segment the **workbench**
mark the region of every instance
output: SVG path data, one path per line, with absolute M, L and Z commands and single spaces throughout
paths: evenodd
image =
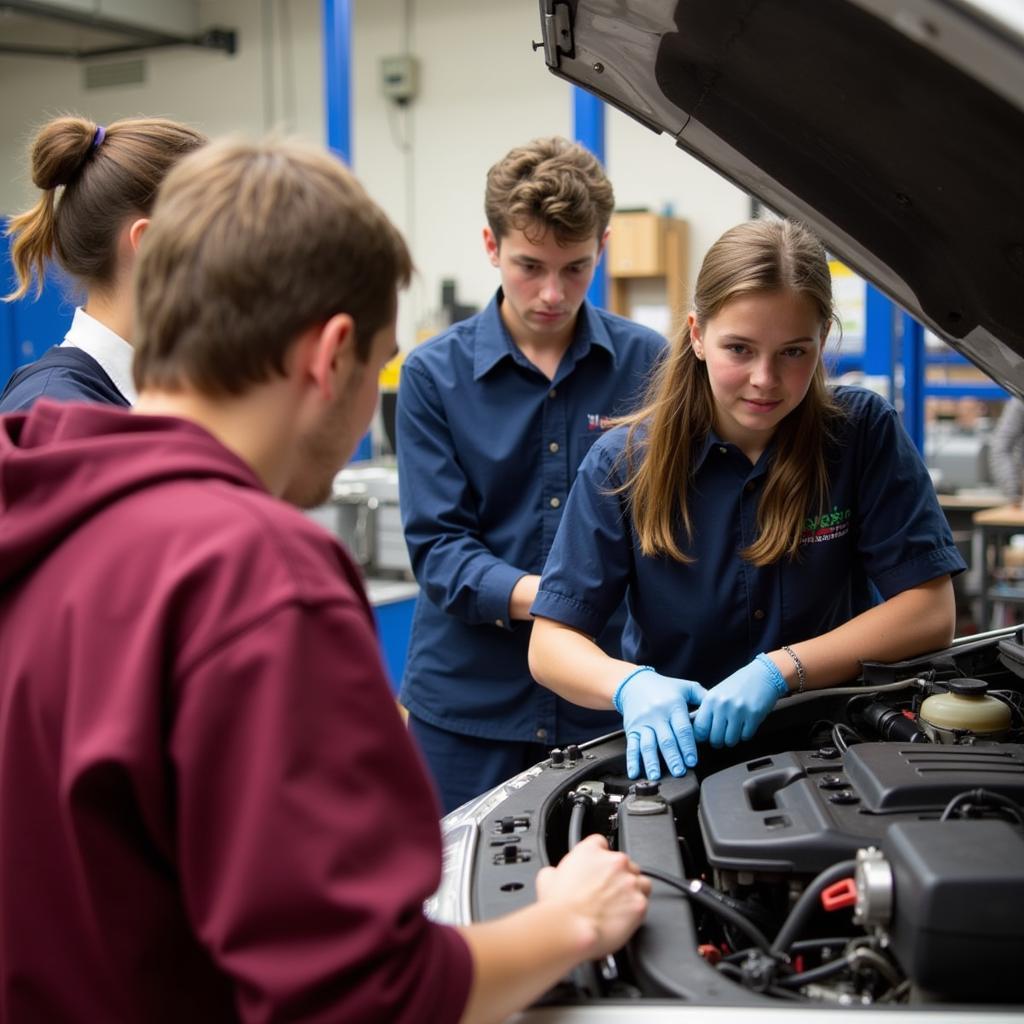
M 973 516 L 973 524 L 978 543 L 978 564 L 981 570 L 979 629 L 985 630 L 993 627 L 993 605 L 1024 605 L 1024 578 L 1019 582 L 1007 581 L 1000 572 L 1004 564 L 1003 551 L 1007 538 L 1015 534 L 1024 534 L 1024 507 L 1018 504 L 1004 504 L 978 511 Z

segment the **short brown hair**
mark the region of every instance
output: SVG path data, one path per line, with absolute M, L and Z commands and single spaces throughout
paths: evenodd
M 580 145 L 558 136 L 537 139 L 513 150 L 488 171 L 485 195 L 485 214 L 490 227 L 498 243 L 512 229 L 524 231 L 533 242 L 530 231 L 539 228 L 538 236 L 551 229 L 560 244 L 578 243 L 595 236 L 600 242 L 608 226 L 614 205 L 613 189 L 600 163 L 593 154 Z
M 401 234 L 341 162 L 322 150 L 292 140 L 272 139 L 256 142 L 229 139 L 211 145 L 187 158 L 170 174 L 162 188 L 136 266 L 136 386 L 178 390 L 187 384 L 207 395 L 240 394 L 252 385 L 284 372 L 286 351 L 301 332 L 344 311 L 355 321 L 357 355 L 366 361 L 374 334 L 394 317 L 397 287 L 407 285 L 413 265 Z
M 5 233 L 12 237 L 11 254 L 19 286 L 5 298 L 12 300 L 25 296 L 35 278 L 37 294 L 41 291 L 47 264 L 53 257 L 72 278 L 87 287 L 111 287 L 117 270 L 117 239 L 125 218 L 149 214 L 162 179 L 179 159 L 206 143 L 204 135 L 185 125 L 161 118 L 121 119 L 103 128 L 88 119 L 64 115 L 45 124 L 35 135 L 30 154 L 32 181 L 43 193 L 32 209 L 11 218 Z

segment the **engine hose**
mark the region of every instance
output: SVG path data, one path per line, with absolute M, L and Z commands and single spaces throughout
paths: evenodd
M 599 998 L 602 993 L 599 969 L 595 961 L 584 961 L 576 966 L 572 972 L 573 981 L 578 989 L 590 997 Z M 568 850 L 572 849 L 582 841 L 584 821 L 586 813 L 587 801 L 583 799 L 575 799 L 573 804 L 570 816 L 568 835 Z
M 891 683 L 872 685 L 864 685 L 818 688 L 798 693 L 792 694 L 776 707 L 784 706 L 789 708 L 806 703 L 813 703 L 824 698 L 833 698 L 839 696 L 870 695 L 885 694 L 922 686 L 923 680 L 918 676 L 913 676 Z
M 790 944 L 790 955 L 796 955 L 804 952 L 817 951 L 831 947 L 838 949 L 844 949 L 850 941 L 849 936 L 835 936 L 829 937 L 798 940 Z M 722 963 L 736 964 L 747 956 L 749 950 L 739 950 L 722 957 Z
M 835 864 L 822 872 L 807 886 L 783 923 L 771 947 L 772 956 L 788 956 L 790 947 L 815 910 L 824 889 L 835 882 L 853 875 L 857 861 L 850 859 Z
M 586 810 L 586 802 L 582 800 L 576 800 L 573 805 L 570 816 L 568 842 L 568 849 L 572 849 L 582 841 L 583 835 L 583 827 Z
M 866 701 L 853 697 L 847 706 L 847 712 L 850 718 L 862 731 L 866 728 L 883 740 L 910 743 L 921 743 L 928 742 L 928 738 L 916 720 L 907 719 L 901 711 L 876 700 Z
M 762 951 L 770 956 L 774 956 L 767 938 L 751 921 L 727 903 L 720 893 L 696 879 L 687 879 L 679 878 L 654 868 L 641 867 L 641 873 L 675 888 L 689 900 L 732 924 L 748 938 Z
M 779 979 L 777 983 L 780 987 L 791 989 L 796 988 L 822 980 L 826 979 L 853 966 L 853 961 L 849 956 L 844 956 L 802 972 Z
M 870 948 L 860 947 L 841 957 L 803 972 L 780 979 L 777 984 L 784 988 L 798 988 L 830 977 L 846 969 L 853 969 L 859 966 L 870 966 L 888 982 L 891 987 L 895 987 L 903 981 L 896 973 L 892 965 L 879 954 Z

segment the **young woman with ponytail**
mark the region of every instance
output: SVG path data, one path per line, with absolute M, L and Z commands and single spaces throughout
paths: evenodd
M 698 276 L 693 309 L 651 385 L 645 406 L 597 442 L 579 470 L 539 585 L 529 657 L 534 678 L 562 696 L 588 707 L 616 707 L 625 721 L 628 775 L 660 777 L 659 751 L 674 776 L 697 764 L 696 741 L 731 746 L 752 736 L 779 697 L 852 679 L 863 660 L 893 661 L 945 646 L 952 639 L 955 617 L 951 576 L 964 568 L 925 468 L 890 404 L 869 390 L 827 385 L 821 356 L 834 317 L 828 260 L 819 241 L 793 221 L 754 221 L 732 228 L 710 248 Z M 625 595 L 630 612 L 621 660 L 608 657 L 591 641 Z M 689 706 L 699 707 L 691 727 Z
M 50 349 L 38 360 L 15 371 L 0 397 L 0 412 L 28 409 L 41 397 L 129 406 L 133 402 L 131 270 L 160 182 L 181 157 L 204 144 L 205 138 L 192 128 L 169 120 L 144 118 L 124 119 L 103 127 L 83 118 L 66 116 L 52 120 L 39 130 L 31 147 L 31 180 L 43 192 L 32 209 L 11 218 L 5 231 L 12 238 L 11 255 L 18 284 L 5 300 L 21 299 L 34 287 L 37 296 L 52 262 L 56 262 L 85 297 L 62 344 Z

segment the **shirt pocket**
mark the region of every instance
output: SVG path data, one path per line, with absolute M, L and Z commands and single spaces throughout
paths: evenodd
M 596 442 L 604 435 L 606 431 L 599 429 L 596 429 L 578 433 L 574 439 L 574 470 L 582 461 Z

